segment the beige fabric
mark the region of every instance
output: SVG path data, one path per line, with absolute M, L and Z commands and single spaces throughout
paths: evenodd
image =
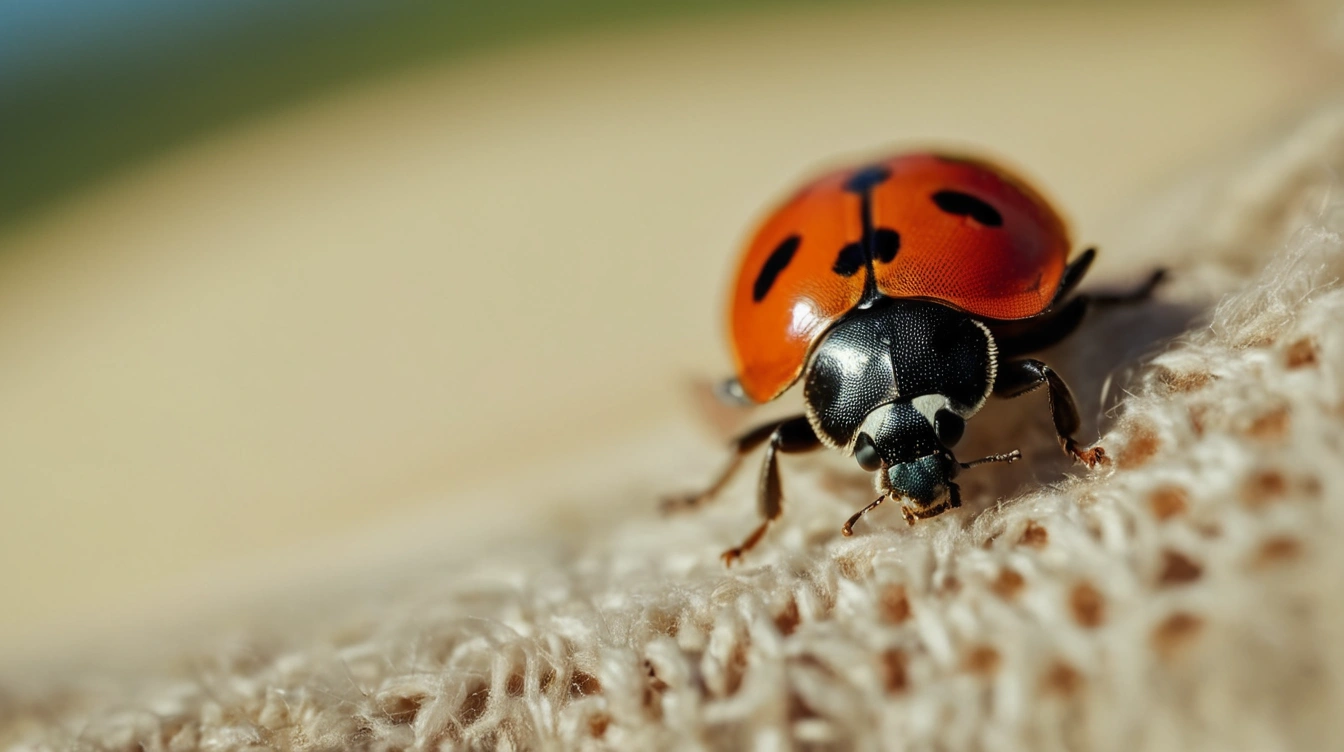
M 1114 462 L 1095 473 L 1067 466 L 1052 444 L 1042 395 L 994 405 L 974 421 L 965 456 L 1021 446 L 1027 461 L 966 474 L 967 507 L 909 529 L 891 509 L 864 522 L 851 540 L 838 536 L 839 523 L 866 497 L 866 478 L 835 458 L 789 459 L 784 472 L 789 511 L 745 565 L 725 573 L 715 555 L 749 529 L 747 481 L 712 509 L 666 521 L 651 513 L 646 489 L 629 489 L 609 520 L 592 513 L 543 537 L 484 542 L 478 552 L 457 551 L 313 597 L 323 609 L 254 622 L 223 645 L 211 638 L 182 652 L 189 660 L 145 662 L 105 680 L 38 675 L 0 700 L 0 740 L 17 749 L 401 749 L 405 748 L 594 749 L 1096 749 L 1336 749 L 1344 732 L 1344 589 L 1341 376 L 1344 371 L 1344 213 L 1337 176 L 1344 167 L 1344 107 L 1326 107 L 1262 149 L 1174 191 L 1135 224 L 1135 252 L 1171 259 L 1173 281 L 1151 304 L 1098 317 L 1067 346 L 1046 356 L 1071 378 L 1084 405 L 1105 397 L 1116 419 L 1103 441 Z M 709 475 L 708 450 L 675 431 L 626 456 L 689 484 Z M 1148 366 L 1130 368 L 1143 353 L 1157 353 Z
M 648 467 L 570 471 L 593 492 L 558 486 L 532 466 L 593 449 L 684 413 L 679 393 L 686 375 L 719 376 L 730 364 L 721 324 L 736 246 L 769 203 L 812 170 L 885 150 L 930 144 L 971 145 L 1007 160 L 1056 201 L 1083 243 L 1100 243 L 1099 280 L 1146 266 L 1113 228 L 1132 202 L 1200 156 L 1231 148 L 1341 78 L 1303 27 L 1329 29 L 1330 17 L 1307 18 L 1279 0 L 1111 3 L 1033 2 L 751 3 L 756 9 L 590 28 L 392 72 L 219 129 L 118 174 L 0 237 L 0 570 L 22 574 L 0 578 L 0 665 L 43 642 L 63 651 L 68 625 L 105 631 L 110 618 L 143 630 L 145 602 L 169 593 L 173 620 L 193 609 L 181 596 L 204 580 L 239 582 L 255 567 L 271 579 L 307 562 L 303 547 L 333 536 L 372 548 L 372 532 L 436 507 L 445 511 L 437 543 L 493 538 L 490 503 L 515 497 L 532 474 L 532 507 L 598 496 L 625 481 L 656 492 Z M 697 454 L 683 468 L 697 476 L 718 459 Z M 469 489 L 501 478 L 511 485 L 473 496 Z M 300 561 L 259 563 L 278 551 L 293 552 Z

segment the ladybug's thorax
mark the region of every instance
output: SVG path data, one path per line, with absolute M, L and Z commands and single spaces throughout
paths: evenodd
M 802 379 L 806 413 L 817 435 L 825 444 L 852 454 L 861 434 L 869 439 L 885 464 L 894 465 L 945 452 L 959 439 L 964 422 L 978 411 L 993 389 L 996 370 L 996 345 L 987 327 L 969 315 L 933 301 L 882 299 L 868 308 L 855 309 L 823 336 L 812 352 Z

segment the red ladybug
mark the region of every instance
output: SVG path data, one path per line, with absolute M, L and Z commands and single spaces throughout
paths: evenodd
M 1066 382 L 1043 361 L 1021 357 L 1057 343 L 1076 328 L 1090 303 L 1142 299 L 1162 277 L 1159 270 L 1137 291 L 1121 296 L 1071 295 L 1092 263 L 1096 251 L 1090 248 L 1068 262 L 1071 245 L 1065 223 L 1044 198 L 1017 176 L 988 161 L 933 153 L 911 153 L 825 174 L 804 186 L 765 219 L 743 252 L 733 290 L 729 326 L 737 376 L 724 385 L 728 394 L 745 402 L 764 403 L 777 397 L 802 377 L 805 414 L 767 423 L 736 438 L 729 467 L 705 492 L 676 501 L 675 506 L 694 506 L 712 497 L 727 483 L 746 452 L 763 444 L 767 447 L 757 495 L 763 522 L 742 544 L 723 553 L 729 565 L 757 543 L 782 509 L 777 454 L 810 451 L 824 446 L 843 451 L 876 476 L 878 498 L 847 521 L 841 531 L 849 536 L 857 519 L 891 497 L 903 498 L 903 513 L 910 524 L 960 506 L 957 472 L 977 464 L 1018 460 L 1018 450 L 961 463 L 952 452 L 969 420 L 990 396 L 1015 397 L 1046 385 L 1055 429 L 1065 452 L 1090 466 L 1104 460 L 1102 448 L 1082 449 L 1074 437 L 1081 421 Z

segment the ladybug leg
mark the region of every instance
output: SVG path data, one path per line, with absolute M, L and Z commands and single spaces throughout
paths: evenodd
M 781 515 L 783 494 L 779 475 L 777 453 L 800 453 L 814 450 L 823 446 L 805 417 L 799 416 L 778 423 L 770 434 L 758 487 L 758 508 L 763 521 L 740 545 L 724 552 L 722 556 L 725 566 L 729 566 L 759 542 L 772 522 Z
M 1051 307 L 1065 300 L 1077 288 L 1095 260 L 1096 248 L 1088 248 L 1078 255 L 1064 270 Z M 1085 296 L 1102 305 L 1113 304 L 1126 304 L 1142 301 L 1150 296 L 1155 288 L 1166 276 L 1166 269 L 1156 269 L 1146 281 L 1133 290 L 1120 293 L 1090 293 Z
M 1165 279 L 1166 271 L 1158 268 L 1143 283 L 1131 290 L 1113 293 L 1081 293 L 1060 304 L 1079 281 L 1093 257 L 1086 253 L 1066 269 L 1064 280 L 1051 310 L 1032 319 L 1008 322 L 990 322 L 990 327 L 996 341 L 1001 358 L 1013 358 L 1040 351 L 1057 344 L 1071 334 L 1081 323 L 1089 309 L 1130 305 L 1149 298 L 1157 286 Z
M 1070 391 L 1061 377 L 1046 364 L 1038 360 L 1025 359 L 1000 364 L 994 390 L 996 396 L 1011 398 L 1033 391 L 1043 385 L 1047 386 L 1052 419 L 1061 444 L 1066 453 L 1091 467 L 1105 460 L 1105 452 L 1099 447 L 1081 449 L 1073 436 L 1079 429 L 1081 423 L 1077 408 Z
M 727 464 L 711 484 L 701 492 L 664 499 L 660 508 L 666 513 L 695 508 L 713 499 L 734 476 L 741 465 L 745 455 L 767 441 L 784 424 L 799 420 L 806 422 L 804 416 L 796 416 L 763 424 L 747 431 L 731 441 L 730 448 L 732 454 Z
M 1132 304 L 1148 299 L 1153 293 L 1156 288 L 1165 278 L 1167 273 L 1165 269 L 1159 268 L 1153 271 L 1143 283 L 1131 290 L 1121 292 L 1105 293 L 1088 293 L 1086 296 L 1091 303 L 1099 307 L 1120 306 Z
M 1087 248 L 1065 267 L 1053 301 L 1052 306 L 1063 300 L 1076 289 L 1090 268 L 1095 259 L 1097 252 L 1095 248 Z
M 1080 325 L 1087 311 L 1090 300 L 1089 296 L 1079 295 L 1060 307 L 1031 320 L 1030 325 L 991 327 L 1001 359 L 1014 358 L 1043 350 L 1065 339 Z

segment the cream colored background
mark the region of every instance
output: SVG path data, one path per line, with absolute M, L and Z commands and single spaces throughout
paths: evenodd
M 1311 51 L 1287 43 L 1298 17 L 1271 3 L 1227 3 L 1188 8 L 1005 9 L 800 11 L 559 40 L 414 72 L 233 130 L 124 175 L 0 239 L 0 567 L 0 639 L 11 652 L 40 637 L 113 619 L 159 619 L 139 604 L 170 602 L 205 573 L 323 539 L 346 540 L 425 505 L 472 505 L 470 488 L 524 477 L 519 468 L 622 437 L 686 412 L 685 383 L 726 369 L 719 319 L 735 244 L 764 203 L 817 163 L 909 140 L 980 144 L 1026 168 L 1076 221 L 1079 239 L 1103 246 L 1102 275 L 1128 272 L 1124 248 L 1107 253 L 1108 220 L 1190 162 L 1263 128 L 1326 81 Z M 562 490 L 532 482 L 515 493 L 541 503 Z M 473 533 L 469 525 L 444 531 L 445 541 Z

